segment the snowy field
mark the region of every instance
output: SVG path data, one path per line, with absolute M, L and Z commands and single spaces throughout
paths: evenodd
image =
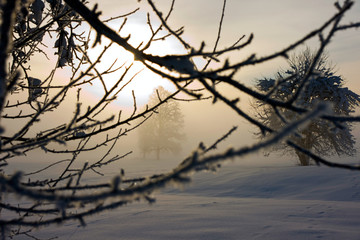
M 136 203 L 108 212 L 103 213 L 87 219 L 87 228 L 80 227 L 77 222 L 68 222 L 63 225 L 41 229 L 33 234 L 40 239 L 52 237 L 59 239 L 125 239 L 131 240 L 154 239 L 158 240 L 179 239 L 201 239 L 205 240 L 234 239 L 289 239 L 296 240 L 313 239 L 360 240 L 360 172 L 314 166 L 306 167 L 287 165 L 262 166 L 247 164 L 229 163 L 216 173 L 198 173 L 193 176 L 193 182 L 182 190 L 174 188 L 167 188 L 160 192 L 155 193 L 157 200 L 153 206 L 143 202 Z M 14 239 L 25 239 L 23 236 Z

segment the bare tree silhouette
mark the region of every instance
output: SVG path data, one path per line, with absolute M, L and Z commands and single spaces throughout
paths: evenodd
M 166 103 L 162 104 L 156 111 L 155 115 L 150 118 L 138 131 L 139 137 L 139 146 L 144 158 L 147 153 L 155 152 L 157 160 L 158 158 L 159 160 L 161 152 L 179 153 L 181 150 L 181 142 L 185 136 L 183 132 L 184 121 L 184 117 L 181 111 L 179 103 L 173 99 L 169 99 Z M 149 100 L 149 106 L 154 105 L 169 96 L 171 93 L 160 86 L 159 88 L 154 91 Z
M 311 110 L 320 102 L 327 102 L 331 103 L 331 109 L 334 115 L 343 116 L 349 116 L 360 103 L 360 96 L 342 85 L 345 83 L 341 76 L 336 75 L 333 66 L 329 65 L 328 57 L 324 52 L 319 58 L 318 62 L 315 64 L 313 72 L 306 84 L 302 87 L 302 91 L 298 94 L 296 89 L 299 89 L 303 78 L 312 64 L 315 56 L 315 52 L 313 52 L 308 48 L 289 59 L 289 70 L 282 71 L 277 73 L 275 79 L 259 79 L 256 86 L 259 90 L 268 94 L 269 98 L 282 101 L 288 101 L 293 98 L 295 93 L 299 95 L 294 102 L 295 105 Z M 329 156 L 336 154 L 340 155 L 345 154 L 351 156 L 355 154 L 355 139 L 351 132 L 351 123 L 345 122 L 336 125 L 332 122 L 327 121 L 323 119 L 313 119 L 305 126 L 301 127 L 289 138 L 304 149 L 312 150 L 320 155 Z M 254 107 L 258 110 L 257 118 L 261 120 L 263 124 L 274 129 L 284 127 L 287 123 L 292 122 L 300 117 L 299 113 L 283 108 L 275 108 L 269 105 L 263 105 L 262 101 L 257 101 Z M 305 166 L 310 164 L 310 156 L 285 144 L 278 144 L 271 149 L 275 151 L 294 152 L 298 157 L 301 165 Z M 259 132 L 258 135 L 261 139 L 266 136 Z
M 297 151 L 310 157 L 317 163 L 335 167 L 360 170 L 358 166 L 332 162 L 288 138 L 300 126 L 316 118 L 337 126 L 360 120 L 360 116 L 329 114 L 327 104 L 319 104 L 310 109 L 295 104 L 312 76 L 325 48 L 333 38 L 334 34 L 360 27 L 360 22 L 343 23 L 343 18 L 356 2 L 347 0 L 335 3 L 335 12 L 326 22 L 295 42 L 267 56 L 259 57 L 254 53 L 242 60 L 226 60 L 222 62 L 219 57 L 243 49 L 252 43 L 254 35 L 242 36 L 231 46 L 219 50 L 217 46 L 220 39 L 226 2 L 222 10 L 216 42 L 212 51 L 207 51 L 204 43 L 199 47 L 192 46 L 182 38 L 183 27 L 175 29 L 168 23 L 176 1 L 171 1 L 169 12 L 161 13 L 152 0 L 146 0 L 152 10 L 146 19 L 151 35 L 147 41 L 135 46 L 129 44 L 131 36 L 124 36 L 122 29 L 127 23 L 126 17 L 137 11 L 137 8 L 127 14 L 108 19 L 100 19 L 101 14 L 96 4 L 93 8 L 81 0 L 37 0 L 33 1 L 5 0 L 1 4 L 0 55 L 0 92 L 1 138 L 0 162 L 1 210 L 0 228 L 3 239 L 14 234 L 19 234 L 22 229 L 57 224 L 70 220 L 78 220 L 82 225 L 86 225 L 86 217 L 110 209 L 114 209 L 137 200 L 154 201 L 150 195 L 152 191 L 174 183 L 189 182 L 189 173 L 202 169 L 216 169 L 221 161 L 244 156 L 283 141 Z M 197 101 L 211 97 L 214 103 L 220 101 L 243 118 L 270 136 L 250 146 L 236 146 L 220 153 L 210 152 L 237 128 L 235 127 L 207 147 L 203 142 L 173 170 L 149 177 L 127 178 L 123 171 L 107 180 L 91 184 L 83 181 L 84 174 L 95 173 L 102 177 L 101 167 L 116 162 L 132 152 L 115 152 L 118 141 L 139 127 L 162 105 L 172 99 L 178 101 L 177 95 L 181 93 L 186 94 L 185 101 Z M 249 66 L 255 66 L 280 58 L 286 58 L 295 48 L 314 38 L 319 38 L 319 46 L 306 73 L 302 75 L 292 97 L 286 100 L 273 99 L 266 93 L 252 89 L 236 79 L 236 73 Z M 137 75 L 135 64 L 140 64 L 147 69 L 173 83 L 178 88 L 175 92 L 142 110 L 138 110 L 136 96 L 132 95 L 133 111 L 127 115 L 121 111 L 114 113 L 107 108 Z M 234 93 L 244 93 L 275 108 L 287 109 L 297 113 L 298 117 L 279 129 L 275 129 L 247 113 L 237 98 L 231 98 L 218 86 L 231 86 Z M 17 157 L 31 156 L 31 153 L 43 154 L 44 158 L 55 160 L 34 173 L 7 172 L 6 167 Z M 101 59 L 109 52 L 113 44 L 134 55 L 134 63 L 110 64 L 104 71 L 99 67 Z M 154 42 L 162 40 L 166 41 L 170 36 L 183 45 L 184 54 L 157 55 L 148 52 Z M 32 74 L 33 58 L 39 55 L 51 58 L 43 41 L 47 36 L 55 49 L 56 61 L 44 60 L 44 72 L 48 70 L 47 78 L 40 78 Z M 82 88 L 92 85 L 100 86 L 103 95 L 94 103 L 84 101 Z M 218 61 L 220 67 L 210 68 L 210 63 L 201 69 L 192 62 L 196 56 L 209 62 Z M 66 164 L 57 175 L 49 178 L 41 176 L 42 170 Z M 104 38 L 110 41 L 95 58 L 88 54 L 90 49 L 99 45 Z M 114 19 L 124 19 L 118 30 L 113 30 L 107 24 Z M 116 81 L 110 84 L 104 77 L 115 72 L 119 74 Z M 96 160 L 83 157 L 85 153 L 94 152 L 101 155 Z M 68 68 L 67 80 L 59 79 L 59 72 Z M 158 27 L 151 23 L 155 17 L 161 22 Z M 27 199 L 27 204 L 21 204 L 20 197 Z M 84 26 L 91 26 L 91 30 L 84 30 Z

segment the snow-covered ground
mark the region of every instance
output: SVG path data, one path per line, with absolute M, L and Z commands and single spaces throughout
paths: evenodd
M 210 173 L 198 173 L 193 176 L 193 182 L 182 190 L 174 188 L 167 188 L 160 192 L 154 193 L 157 199 L 156 203 L 151 205 L 141 202 L 128 205 L 119 209 L 103 213 L 87 219 L 87 228 L 80 227 L 77 222 L 68 222 L 63 225 L 42 229 L 33 234 L 39 238 L 52 237 L 56 236 L 60 239 L 128 239 L 134 240 L 151 239 L 163 240 L 174 239 L 202 239 L 206 240 L 217 239 L 289 239 L 296 240 L 313 239 L 360 240 L 360 172 L 314 166 L 304 167 L 288 165 L 260 166 L 231 163 L 221 168 L 216 174 Z

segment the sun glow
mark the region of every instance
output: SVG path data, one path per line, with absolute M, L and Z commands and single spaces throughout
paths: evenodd
M 121 47 L 113 43 L 110 48 L 106 51 L 96 69 L 101 73 L 105 72 L 112 66 L 111 70 L 119 68 L 119 70 L 107 73 L 102 75 L 105 84 L 102 84 L 100 80 L 93 81 L 91 85 L 89 84 L 83 89 L 97 98 L 102 97 L 105 92 L 105 88 L 109 91 L 123 75 L 126 70 L 127 72 L 125 76 L 117 87 L 114 93 L 121 89 L 116 95 L 116 104 L 122 106 L 129 107 L 134 105 L 134 97 L 135 95 L 137 105 L 140 106 L 146 104 L 151 93 L 157 88 L 161 86 L 170 91 L 175 90 L 175 86 L 169 81 L 154 73 L 145 67 L 142 63 L 135 61 L 132 53 L 126 51 Z M 129 43 L 133 46 L 138 46 L 142 43 L 146 43 L 150 36 L 150 32 L 147 25 L 131 24 L 130 23 L 125 25 L 121 32 L 121 36 L 127 36 L 126 33 L 131 33 Z M 180 47 L 176 45 L 174 40 L 168 38 L 167 40 L 154 42 L 146 52 L 155 55 L 175 54 L 179 52 Z M 88 50 L 87 52 L 91 61 L 95 61 L 105 46 L 109 44 L 109 40 L 102 37 L 102 44 Z

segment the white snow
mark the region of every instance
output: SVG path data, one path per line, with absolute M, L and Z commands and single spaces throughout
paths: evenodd
M 198 173 L 193 176 L 193 183 L 181 190 L 174 188 L 167 188 L 160 192 L 155 193 L 157 200 L 155 204 L 150 205 L 143 202 L 135 203 L 85 219 L 88 227 L 81 227 L 78 222 L 68 222 L 63 225 L 44 228 L 32 233 L 37 237 L 42 238 L 56 236 L 60 239 L 125 239 L 130 240 L 155 239 L 159 240 L 166 239 L 202 239 L 206 240 L 217 239 L 290 239 L 294 240 L 313 239 L 339 239 L 356 240 L 360 239 L 360 172 L 314 166 L 306 167 L 295 166 L 288 164 L 278 164 L 262 166 L 234 162 L 223 167 L 216 174 L 210 173 Z

